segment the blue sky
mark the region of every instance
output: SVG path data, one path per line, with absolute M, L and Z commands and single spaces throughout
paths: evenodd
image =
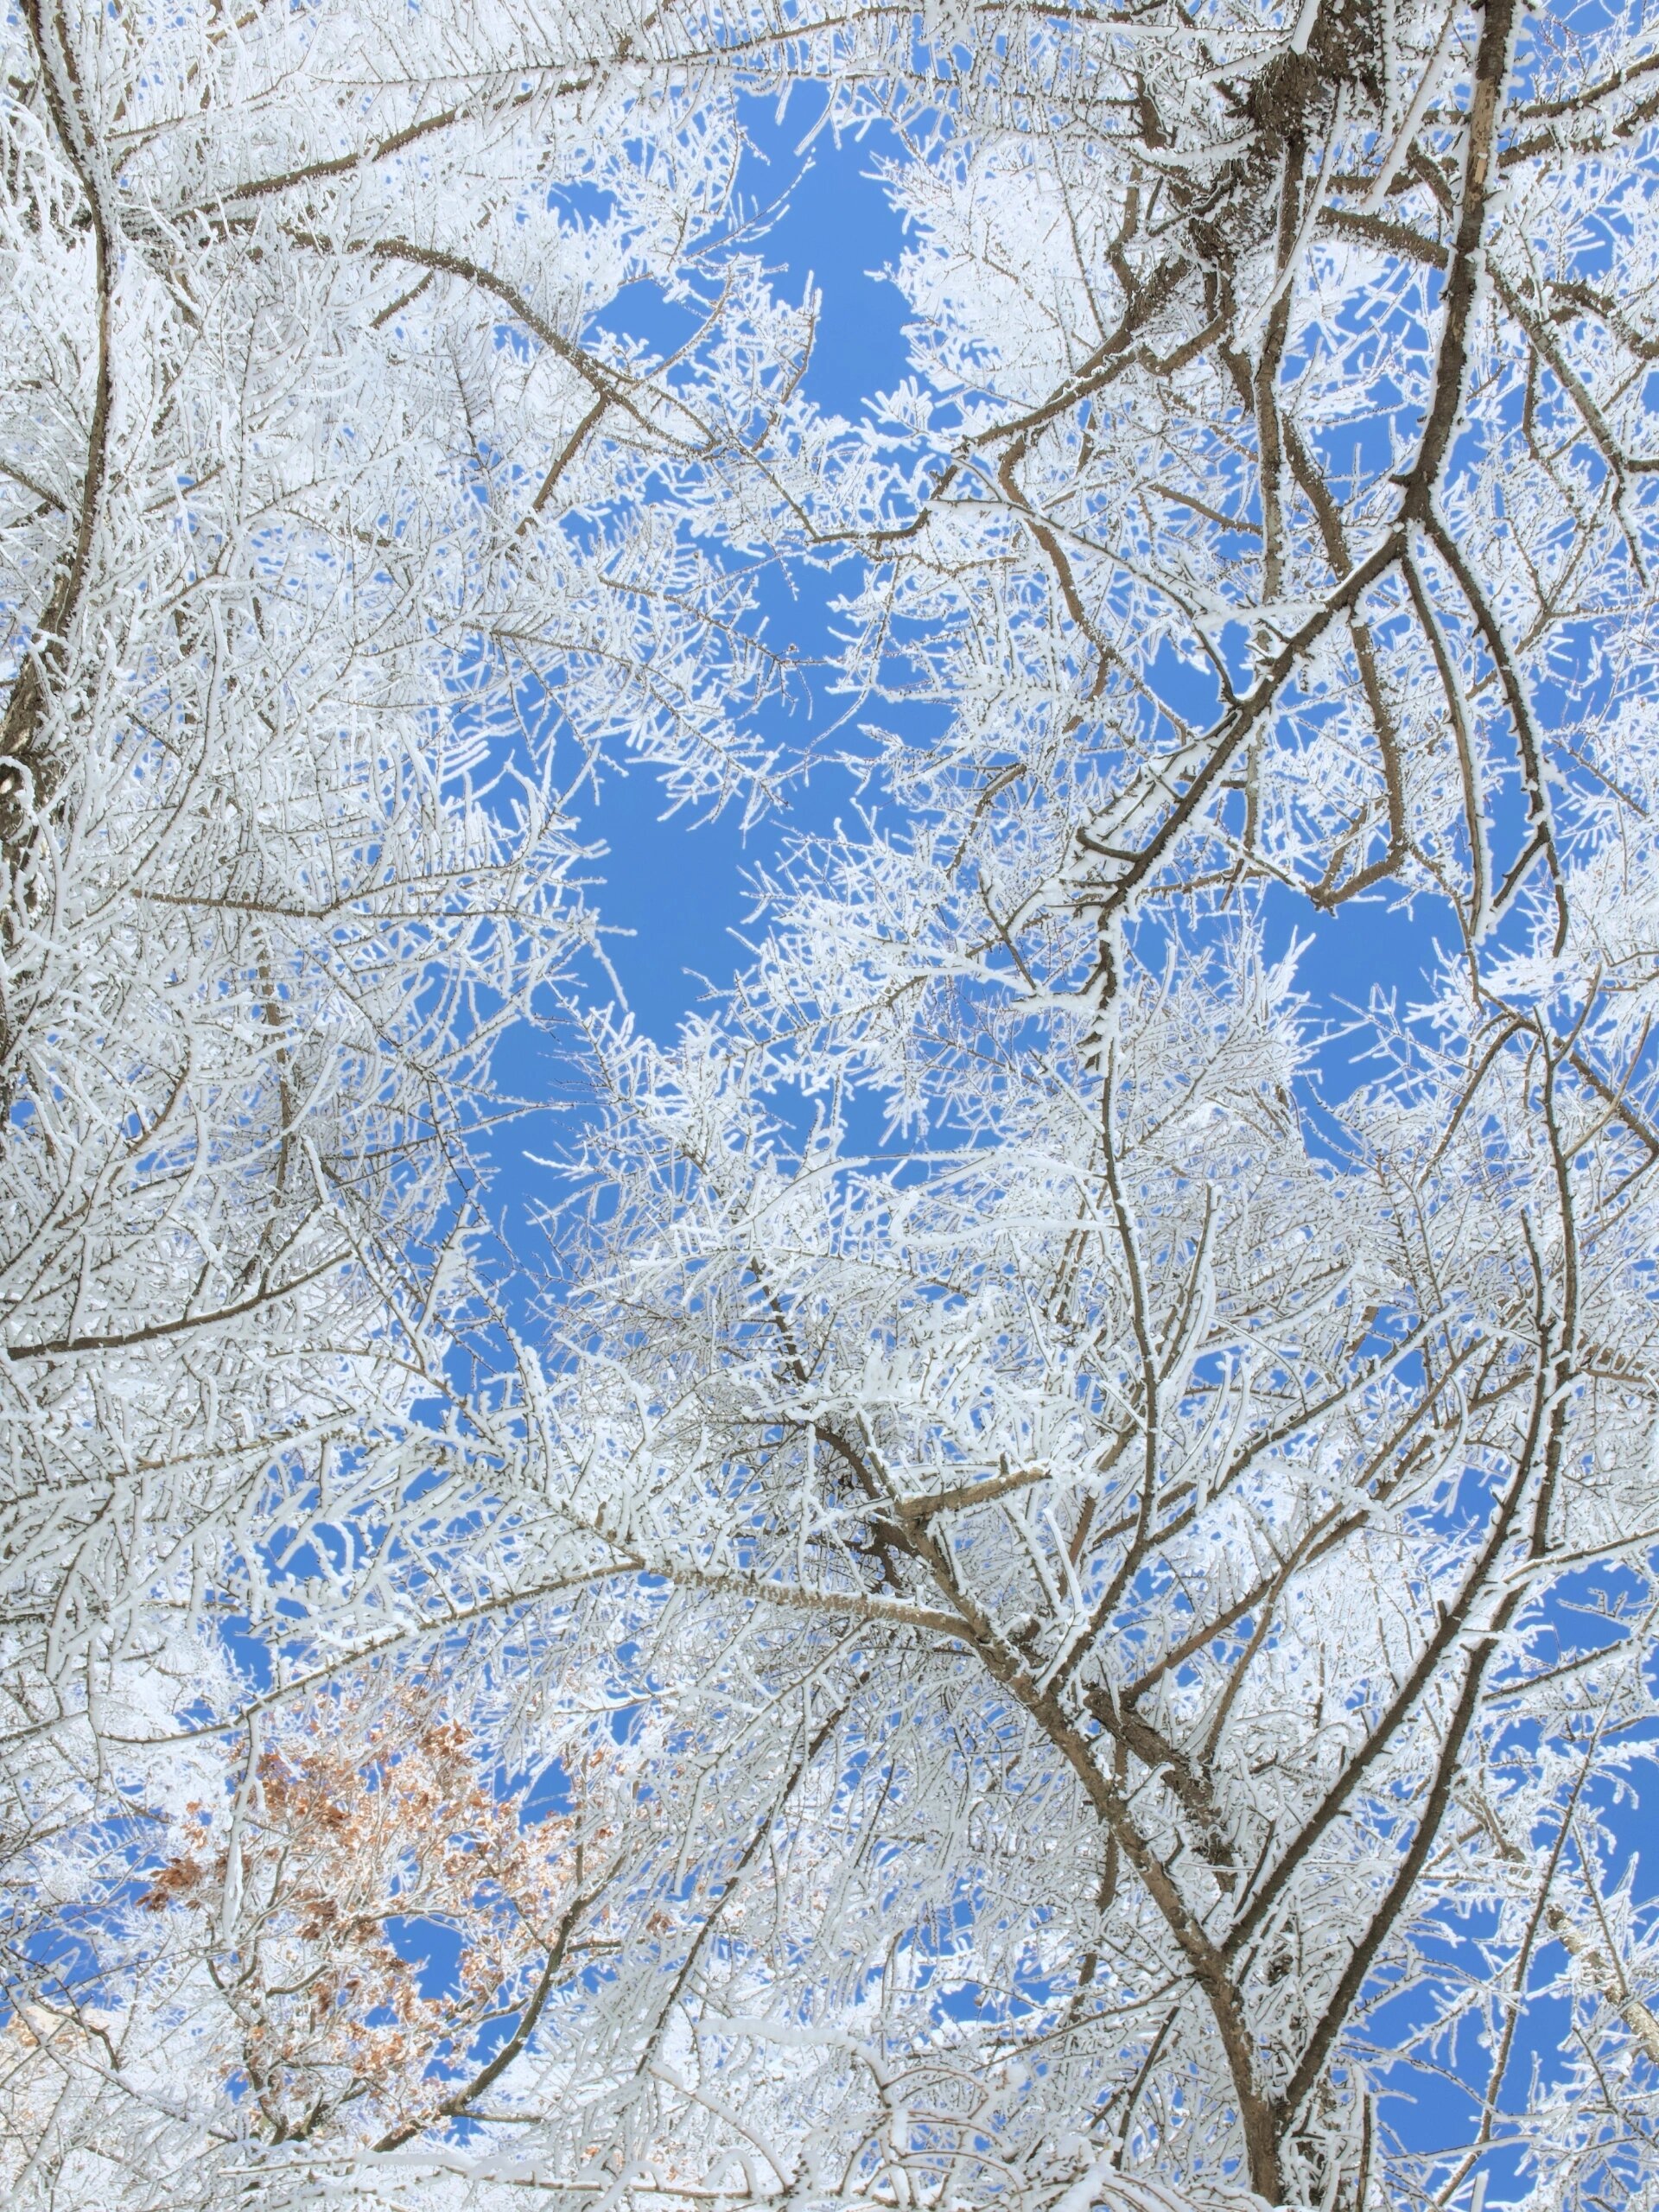
M 690 809 L 669 815 L 660 779 L 643 763 L 604 775 L 598 798 L 585 785 L 578 799 L 582 836 L 605 848 L 588 872 L 610 966 L 638 1026 L 664 1041 L 707 995 L 728 984 L 743 961 L 742 931 L 754 907 L 751 883 L 796 830 L 831 829 L 861 798 L 854 774 L 833 760 L 788 784 L 785 802 L 745 826 L 739 804 L 711 817 Z M 779 296 L 798 302 L 810 284 L 822 296 L 817 340 L 803 389 L 826 412 L 856 417 L 876 392 L 894 387 L 909 370 L 904 298 L 882 272 L 903 251 L 904 230 L 872 168 L 887 146 L 882 133 L 839 139 L 823 128 L 818 96 L 797 94 L 780 119 L 772 102 L 745 101 L 741 121 L 751 143 L 738 185 L 748 209 L 780 205 L 760 244 Z M 1297 974 L 1318 1018 L 1338 1029 L 1377 984 L 1411 998 L 1450 917 L 1401 912 L 1382 899 L 1348 905 L 1311 932 L 1306 904 L 1283 894 L 1268 905 L 1271 950 L 1277 955 L 1295 932 L 1306 944 Z M 496 1142 L 492 1211 L 518 1243 L 527 1210 L 552 1189 L 549 1173 L 525 1154 L 556 1155 L 573 1131 L 568 1109 L 512 1123 Z M 838 576 L 812 569 L 766 583 L 761 605 L 771 645 L 791 645 L 807 663 L 830 644 L 831 601 L 855 575 L 850 562 Z M 774 698 L 762 709 L 759 735 L 789 756 L 820 740 L 847 704 L 810 680 L 791 705 Z M 522 1098 L 576 1101 L 571 1071 L 556 1034 L 513 1044 L 501 1061 L 503 1080 Z M 663 347 L 678 341 L 691 326 L 690 310 L 671 310 L 649 287 L 627 289 L 601 321 L 613 330 Z M 1338 1036 L 1322 1057 L 1327 1090 L 1339 1096 L 1360 1077 L 1353 1046 Z M 609 984 L 590 966 L 583 988 L 607 996 Z M 846 729 L 836 743 L 856 745 L 856 728 Z M 884 703 L 881 716 L 891 724 L 900 710 Z
M 700 824 L 690 811 L 663 820 L 663 791 L 648 768 L 609 779 L 590 823 L 610 852 L 596 869 L 596 897 L 606 923 L 619 931 L 607 950 L 638 1020 L 655 1035 L 667 1037 L 703 993 L 702 979 L 725 984 L 743 957 L 734 932 L 752 907 L 745 875 L 772 855 L 793 828 L 829 826 L 854 797 L 848 772 L 829 767 L 791 786 L 788 812 L 775 809 L 745 834 L 736 809 Z M 739 185 L 750 204 L 765 205 L 787 192 L 787 205 L 761 244 L 780 296 L 798 302 L 810 283 L 823 296 L 817 338 L 802 388 L 825 411 L 855 416 L 874 391 L 893 386 L 906 372 L 903 298 L 879 273 L 900 249 L 901 226 L 870 174 L 876 141 L 840 143 L 823 130 L 802 153 L 820 108 L 798 96 L 780 121 L 772 103 L 746 101 L 742 123 L 753 143 Z M 827 643 L 828 601 L 837 587 L 833 577 L 810 570 L 799 579 L 795 597 L 775 585 L 764 599 L 768 642 L 810 658 Z M 762 733 L 793 752 L 826 725 L 838 708 L 821 697 L 788 711 L 779 701 L 766 709 Z M 637 291 L 625 296 L 606 322 L 657 340 L 666 334 L 658 302 Z
M 795 829 L 828 828 L 856 801 L 856 787 L 848 770 L 830 764 L 790 785 L 787 809 L 773 809 L 746 830 L 735 807 L 710 820 L 688 811 L 665 817 L 663 789 L 649 767 L 607 777 L 598 805 L 584 792 L 584 830 L 608 849 L 592 873 L 612 964 L 638 1022 L 654 1035 L 666 1039 L 706 991 L 726 984 L 742 959 L 741 931 L 753 906 L 747 881 Z M 798 301 L 810 283 L 823 297 L 817 339 L 803 389 L 826 411 L 855 417 L 873 394 L 895 386 L 908 371 L 905 300 L 882 273 L 903 249 L 903 228 L 871 170 L 884 145 L 878 134 L 840 140 L 814 127 L 821 110 L 812 96 L 796 96 L 781 121 L 771 103 L 745 102 L 743 122 L 753 144 L 739 183 L 751 206 L 787 196 L 763 244 L 779 294 Z M 1355 902 L 1323 920 L 1299 968 L 1299 980 L 1334 1020 L 1378 983 L 1410 996 L 1451 920 L 1420 907 L 1409 915 L 1382 899 Z M 829 604 L 839 580 L 808 570 L 791 595 L 773 584 L 762 600 L 769 642 L 810 658 L 828 642 Z M 788 709 L 778 700 L 763 710 L 762 734 L 792 753 L 825 728 L 844 703 L 819 694 Z M 659 344 L 678 330 L 656 298 L 639 289 L 625 296 L 604 321 Z M 1274 952 L 1313 918 L 1303 904 L 1285 896 L 1268 909 Z M 1326 1067 L 1336 1089 L 1349 1087 L 1340 1046 Z

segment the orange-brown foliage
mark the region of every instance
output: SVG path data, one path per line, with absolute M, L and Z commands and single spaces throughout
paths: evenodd
M 259 1758 L 241 1820 L 192 1807 L 181 1847 L 152 1875 L 143 1902 L 154 1911 L 191 1916 L 188 1937 L 235 2018 L 232 2075 L 257 2104 L 270 2141 L 309 2138 L 333 2122 L 371 2139 L 426 2124 L 453 2109 L 477 2063 L 469 2056 L 485 2021 L 521 2010 L 554 1945 L 584 1857 L 571 1816 L 521 1826 L 517 1803 L 491 1789 L 488 1761 L 465 1726 L 435 1718 L 420 1699 L 406 1695 L 370 1709 L 345 1698 L 316 1707 L 288 1741 Z M 392 1943 L 388 1924 L 410 1920 L 437 1924 L 459 1943 L 458 1961 L 446 1985 L 422 1993 L 420 1971 Z M 602 1828 L 586 1840 L 602 1847 Z

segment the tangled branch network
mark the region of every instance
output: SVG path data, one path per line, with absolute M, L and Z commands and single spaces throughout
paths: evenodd
M 919 9 L 817 0 L 6 0 L 0 80 L 0 2176 L 19 2212 L 547 2207 L 571 2212 L 1649 2212 L 1659 2201 L 1659 1931 L 1646 1857 L 1659 1719 L 1659 36 L 1626 0 L 930 0 Z M 598 868 L 614 778 L 631 767 L 685 822 L 729 812 L 753 837 L 751 916 L 728 976 L 664 1035 L 625 1010 Z M 806 162 L 855 166 L 891 219 L 872 242 L 907 349 L 894 387 L 832 409 L 816 367 L 833 313 L 784 245 Z M 515 1118 L 558 1096 L 557 1164 L 528 1163 Z M 800 164 L 760 168 L 785 114 Z

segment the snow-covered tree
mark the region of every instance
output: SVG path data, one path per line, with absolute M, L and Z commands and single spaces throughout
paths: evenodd
M 615 1112 L 590 1156 L 592 1272 L 566 1314 L 572 1503 L 655 1591 L 651 1679 L 707 1719 L 709 1880 L 720 1922 L 695 1971 L 658 2125 L 720 2133 L 696 2100 L 775 2116 L 755 2188 L 935 2202 L 1103 2188 L 1115 2171 L 1320 2206 L 1452 2199 L 1518 2170 L 1535 2203 L 1640 2201 L 1655 2156 L 1654 1962 L 1613 1809 L 1651 1738 L 1653 939 L 1653 53 L 1630 22 L 1306 8 L 1295 22 L 1173 10 L 1041 22 L 1023 50 L 985 48 L 944 99 L 912 82 L 887 95 L 916 376 L 868 433 L 901 457 L 865 552 L 845 681 L 897 706 L 864 823 L 798 845 L 775 876 L 758 955 L 724 1012 L 666 1053 L 620 1039 L 604 1058 Z M 1367 895 L 1414 901 L 1428 967 L 1409 1007 L 1379 995 L 1355 1028 L 1372 1065 L 1347 1096 L 1266 938 Z M 1409 2060 L 1467 2088 L 1437 2133 L 1377 2111 Z M 770 1740 L 771 1791 L 747 1830 L 728 1821 L 729 1774 L 756 1790 Z M 723 1663 L 715 1627 L 741 1600 L 748 1632 Z
M 1659 1955 L 1629 1841 L 1654 1729 L 1656 1090 L 1655 318 L 1659 54 L 1637 12 L 1308 4 L 672 15 L 552 29 L 530 11 L 296 9 L 276 18 L 17 19 L 14 254 L 36 290 L 16 434 L 19 671 L 11 696 L 15 1480 L 20 2005 L 7 2032 L 15 2185 L 60 2202 L 849 2205 L 1073 2212 L 1170 2204 L 1641 2206 L 1659 2119 Z M 456 1331 L 490 1313 L 465 1162 L 489 1102 L 487 1052 L 589 931 L 552 745 L 643 750 L 680 797 L 764 796 L 774 765 L 747 714 L 778 672 L 753 638 L 755 564 L 851 561 L 839 671 L 866 803 L 780 855 L 736 987 L 671 1045 L 572 1005 L 596 1103 L 551 1213 L 544 1342 Z M 817 414 L 798 380 L 810 326 L 735 251 L 736 95 L 810 80 L 836 128 L 866 128 L 906 235 L 912 375 L 856 423 Z M 1299 979 L 1362 900 L 1410 915 L 1424 973 L 1371 963 L 1342 1040 Z M 709 302 L 701 338 L 671 363 L 596 334 L 591 315 L 638 275 Z M 258 1678 L 207 1669 L 188 1710 L 178 1617 L 264 1605 Z M 449 1928 L 455 1973 L 417 1988 L 396 1920 Z M 43 1839 L 51 1756 L 105 1819 Z M 493 1761 L 550 1777 L 557 1810 L 523 1826 Z
M 727 219 L 736 144 L 730 105 L 626 66 L 636 32 L 597 13 L 553 23 L 514 8 L 70 8 L 26 2 L 6 17 L 0 472 L 9 663 L 0 827 L 7 876 L 0 1031 L 7 1126 L 0 1239 L 6 1724 L 30 1750 L 10 1812 L 27 1834 L 56 1758 L 96 1766 L 96 1708 L 110 1673 L 181 1612 L 262 1617 L 296 1541 L 291 1513 L 370 1514 L 378 1542 L 410 1481 L 462 1477 L 481 1440 L 459 1406 L 458 1320 L 480 1314 L 477 1134 L 497 1110 L 492 1056 L 509 1027 L 545 1019 L 575 955 L 593 942 L 572 795 L 607 752 L 649 758 L 681 800 L 756 793 L 767 767 L 741 715 L 775 674 L 746 625 L 747 587 L 705 543 L 750 439 L 785 388 L 802 331 L 739 257 L 671 377 L 594 320 L 631 283 L 701 298 L 700 256 Z

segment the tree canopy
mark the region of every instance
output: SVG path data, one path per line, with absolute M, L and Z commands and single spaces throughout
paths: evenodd
M 76 2212 L 311 2204 L 891 2212 L 1642 2212 L 1659 2162 L 1659 1933 L 1637 1845 L 1652 1792 L 1659 1603 L 1659 42 L 1640 7 L 1425 0 L 1129 0 L 1101 7 L 407 0 L 10 0 L 0 100 L 0 1713 L 1 2169 L 11 2202 Z M 734 974 L 664 1035 L 621 1005 L 594 868 L 608 775 L 632 765 L 681 816 L 766 823 L 815 776 L 846 804 L 772 834 Z M 810 373 L 823 302 L 778 255 L 751 156 L 761 102 L 880 180 L 909 358 L 895 387 L 833 412 Z M 534 1230 L 500 1231 L 527 1036 L 573 1105 Z

